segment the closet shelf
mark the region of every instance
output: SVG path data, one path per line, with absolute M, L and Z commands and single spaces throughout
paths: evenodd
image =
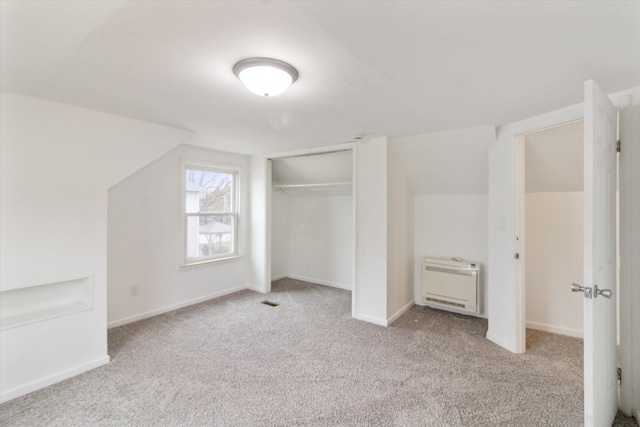
M 353 184 L 350 182 L 338 182 L 336 183 L 323 183 L 301 184 L 275 184 L 273 188 L 283 189 L 281 190 L 292 189 L 307 189 L 312 190 L 316 189 L 320 190 L 325 189 L 335 189 L 350 188 Z

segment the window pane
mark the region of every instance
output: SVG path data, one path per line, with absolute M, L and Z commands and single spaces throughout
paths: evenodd
M 234 212 L 234 197 L 235 175 L 234 173 L 194 169 L 188 168 L 186 171 L 186 213 L 207 212 Z
M 234 215 L 217 215 L 215 216 L 187 216 L 187 260 L 196 260 L 235 254 L 235 238 Z

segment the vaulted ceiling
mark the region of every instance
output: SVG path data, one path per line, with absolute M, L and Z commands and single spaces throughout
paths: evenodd
M 29 95 L 195 131 L 193 144 L 240 153 L 266 153 L 346 142 L 355 134 L 401 136 L 488 125 L 500 126 L 582 101 L 583 81 L 594 78 L 607 93 L 640 85 L 640 2 L 592 1 L 559 2 L 317 1 L 1 1 L 1 91 Z M 247 91 L 232 73 L 233 64 L 242 59 L 255 56 L 276 58 L 293 64 L 301 76 L 287 92 L 275 98 L 261 98 Z

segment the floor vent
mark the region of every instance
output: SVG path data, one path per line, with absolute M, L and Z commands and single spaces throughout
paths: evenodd
M 267 300 L 261 302 L 262 304 L 267 305 L 272 307 L 276 307 L 280 304 L 272 302 Z

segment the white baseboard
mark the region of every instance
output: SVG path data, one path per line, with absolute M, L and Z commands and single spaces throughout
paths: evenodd
M 412 300 L 406 305 L 400 309 L 397 313 L 390 317 L 387 321 L 387 325 L 391 325 L 394 322 L 413 306 L 415 305 L 414 301 Z
M 351 285 L 346 285 L 322 280 L 303 276 L 289 274 L 284 277 L 288 277 L 292 279 L 299 280 L 312 283 L 341 289 L 351 291 L 352 289 Z
M 388 325 L 387 321 L 385 319 L 381 319 L 366 315 L 357 313 L 353 315 L 353 318 L 370 323 L 381 326 L 387 327 Z
M 640 423 L 640 409 L 639 409 L 635 411 L 635 416 L 634 416 L 635 418 L 637 423 Z
M 61 372 L 45 377 L 41 379 L 13 389 L 0 393 L 0 404 L 16 398 L 65 380 L 106 364 L 110 362 L 110 357 L 106 355 L 89 362 Z
M 288 277 L 288 275 L 286 274 L 282 274 L 278 275 L 272 276 L 271 281 L 274 281 Z
M 545 324 L 531 321 L 526 321 L 526 327 L 532 329 L 554 333 L 573 337 L 582 338 L 584 337 L 583 331 L 574 329 Z
M 109 322 L 107 326 L 109 329 L 152 317 L 178 309 L 202 302 L 247 289 L 255 290 L 259 292 L 259 290 L 245 286 L 241 286 L 210 294 L 200 297 L 174 304 L 149 311 L 117 320 Z

